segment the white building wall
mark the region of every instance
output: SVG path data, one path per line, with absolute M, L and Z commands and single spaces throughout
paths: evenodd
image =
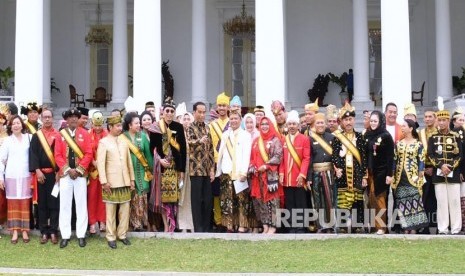
M 170 71 L 174 79 L 174 99 L 176 103 L 185 101 L 188 107 L 190 98 L 191 84 L 191 11 L 192 5 L 191 0 L 161 0 L 161 26 L 162 48 L 162 60 L 165 61 L 169 60 Z
M 352 19 L 352 2 L 343 0 L 333 0 L 329 5 L 327 0 L 286 0 L 286 13 L 287 53 L 288 98 L 293 108 L 303 108 L 304 103 L 308 102 L 307 90 L 313 86 L 313 82 L 319 73 L 325 74 L 331 72 L 339 75 L 353 66 Z M 330 83 L 324 102 L 340 105 L 339 88 L 335 85 Z

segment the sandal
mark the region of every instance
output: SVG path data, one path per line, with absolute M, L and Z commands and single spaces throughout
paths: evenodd
M 89 233 L 92 234 L 96 234 L 96 231 L 95 224 L 91 225 L 90 225 L 89 229 Z
M 106 231 L 106 227 L 105 223 L 101 223 L 100 225 L 100 229 L 99 227 L 100 232 L 105 232 Z

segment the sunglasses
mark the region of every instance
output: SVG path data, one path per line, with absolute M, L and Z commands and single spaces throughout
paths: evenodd
M 163 113 L 173 113 L 176 111 L 172 109 L 167 109 L 163 111 L 165 112 Z

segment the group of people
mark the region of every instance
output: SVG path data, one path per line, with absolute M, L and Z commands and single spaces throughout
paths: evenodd
M 270 117 L 261 105 L 243 116 L 240 98 L 236 96 L 232 99 L 223 93 L 218 95 L 215 108 L 210 111 L 210 121 L 206 123 L 207 105 L 201 101 L 193 104 L 193 113 L 187 112 L 184 102 L 176 107 L 172 99 L 166 99 L 157 118 L 154 102 L 148 102 L 141 114 L 127 108 L 124 117 L 120 110 L 115 110 L 105 119 L 101 111 L 82 108 L 71 108 L 62 114 L 64 121 L 58 131 L 53 127 L 53 111 L 33 102 L 21 107 L 21 114 L 27 116 L 25 120 L 18 115 L 18 108 L 12 103 L 0 105 L 0 213 L 0 222 L 12 232 L 11 243 L 16 244 L 20 234 L 24 243 L 29 242 L 29 230 L 35 226 L 41 231 L 40 243 L 58 243 L 61 234 L 60 248 L 65 248 L 69 244 L 73 226 L 81 248 L 86 246 L 86 233 L 106 232 L 107 245 L 115 250 L 118 241 L 130 246 L 127 231 L 249 232 L 271 234 L 278 232 L 296 233 L 317 232 L 322 233 L 377 232 L 427 233 L 436 226 L 439 234 L 458 234 L 463 230 L 462 217 L 465 212 L 465 163 L 463 159 L 464 113 L 458 108 L 451 117 L 447 110 L 426 110 L 424 116 L 425 128 L 420 131 L 414 104 L 406 104 L 403 124 L 397 124 L 397 105 L 388 103 L 384 113 L 377 111 L 364 111 L 364 128 L 362 132 L 355 131 L 355 109 L 348 103 L 339 110 L 330 104 L 322 114 L 317 102 L 306 104 L 303 115 L 294 110 L 288 112 L 281 101 L 272 101 Z

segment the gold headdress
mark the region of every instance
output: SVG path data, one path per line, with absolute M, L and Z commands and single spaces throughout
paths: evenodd
M 448 110 L 444 110 L 444 106 L 443 99 L 440 95 L 437 100 L 438 104 L 438 111 L 436 113 L 436 117 L 439 119 L 450 119 L 450 112 Z
M 340 109 L 339 116 L 340 119 L 343 119 L 347 117 L 355 117 L 355 108 L 348 103 L 350 102 L 346 102 L 346 104 Z
M 331 104 L 326 107 L 326 118 L 329 119 L 336 119 L 338 118 L 338 114 L 337 107 L 334 105 Z
M 229 105 L 230 99 L 231 98 L 224 93 L 226 92 L 223 92 L 217 96 L 216 104 L 219 105 Z
M 310 103 L 305 105 L 304 108 L 305 111 L 311 111 L 318 112 L 319 108 L 318 103 L 318 98 L 317 98 L 314 103 Z
M 417 115 L 415 105 L 413 103 L 409 103 L 405 105 L 404 110 L 404 116 L 408 114 L 411 114 L 415 116 L 416 117 Z
M 94 126 L 102 126 L 104 122 L 103 115 L 100 111 L 95 111 L 92 115 L 91 119 Z
M 111 116 L 107 118 L 107 124 L 110 125 L 114 125 L 120 123 L 122 123 L 122 118 L 119 116 Z

